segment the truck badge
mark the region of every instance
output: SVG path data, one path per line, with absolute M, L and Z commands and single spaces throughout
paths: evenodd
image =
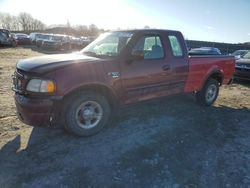
M 108 75 L 111 76 L 113 77 L 111 78 L 119 78 L 120 77 L 120 73 L 118 72 L 109 72 Z

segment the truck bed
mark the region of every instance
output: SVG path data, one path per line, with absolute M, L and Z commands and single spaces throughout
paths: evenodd
M 216 56 L 212 55 L 213 56 L 209 56 L 205 55 L 207 56 L 189 56 L 189 72 L 184 91 L 187 92 L 193 92 L 200 91 L 201 89 L 208 77 L 214 73 L 217 73 L 223 75 L 221 84 L 228 84 L 230 81 L 235 69 L 235 58 L 232 56 L 226 56 L 220 55 Z

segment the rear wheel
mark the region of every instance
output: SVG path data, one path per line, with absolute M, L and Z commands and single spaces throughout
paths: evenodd
M 196 95 L 197 102 L 201 105 L 206 106 L 210 106 L 214 103 L 217 98 L 219 91 L 219 84 L 217 80 L 210 78 L 206 83 L 201 91 L 197 92 Z
M 97 133 L 104 127 L 107 122 L 110 115 L 110 106 L 107 99 L 104 96 L 94 92 L 80 92 L 75 95 L 71 96 L 67 101 L 64 108 L 65 126 L 66 130 L 67 130 L 74 134 L 78 136 L 89 136 L 93 135 Z

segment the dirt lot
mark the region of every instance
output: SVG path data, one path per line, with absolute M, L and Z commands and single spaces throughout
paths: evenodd
M 192 95 L 170 97 L 155 101 L 141 104 L 124 109 L 118 114 L 100 134 L 87 138 L 76 138 L 59 129 L 39 128 L 33 128 L 23 124 L 16 117 L 11 88 L 11 75 L 18 59 L 42 54 L 27 48 L 14 48 L 0 49 L 0 170 L 0 187 L 140 187 L 233 187 L 250 187 L 250 83 L 245 82 L 235 83 L 230 86 L 222 86 L 217 102 L 212 107 L 206 108 L 198 106 Z

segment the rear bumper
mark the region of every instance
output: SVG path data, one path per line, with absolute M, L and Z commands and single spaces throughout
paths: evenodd
M 16 107 L 18 118 L 24 123 L 33 126 L 49 126 L 51 121 L 53 117 L 54 102 L 50 99 L 43 99 L 29 98 L 22 95 L 16 93 L 14 96 Z

